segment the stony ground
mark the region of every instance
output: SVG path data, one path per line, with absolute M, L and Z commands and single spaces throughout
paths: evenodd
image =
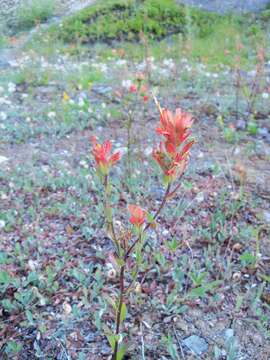
M 120 189 L 120 195 L 115 199 L 120 221 L 126 224 L 126 204 L 132 200 L 153 211 L 160 202 L 163 190 L 157 182 L 158 173 L 151 160 L 151 148 L 157 142 L 155 130 L 159 116 L 152 100 L 145 102 L 128 93 L 130 84 L 135 81 L 136 73 L 150 71 L 149 90 L 155 90 L 162 105 L 172 108 L 180 106 L 194 115 L 194 132 L 197 142 L 180 193 L 160 218 L 158 227 L 149 234 L 156 251 L 147 253 L 147 258 L 156 260 L 139 277 L 142 289 L 140 293 L 132 293 L 126 330 L 132 338 L 127 359 L 202 359 L 269 360 L 270 302 L 269 272 L 270 256 L 269 230 L 270 226 L 269 186 L 270 180 L 270 93 L 269 58 L 265 61 L 262 87 L 256 98 L 256 132 L 248 130 L 250 114 L 247 110 L 245 96 L 240 97 L 239 114 L 235 114 L 235 73 L 230 66 L 212 66 L 182 56 L 171 58 L 169 44 L 164 58 L 134 59 L 120 45 L 113 49 L 105 46 L 77 49 L 73 46 L 46 48 L 46 41 L 25 47 L 26 37 L 21 38 L 13 38 L 0 69 L 0 181 L 1 185 L 0 226 L 1 235 L 0 256 L 0 359 L 82 359 L 97 360 L 109 358 L 110 350 L 100 326 L 100 320 L 109 324 L 113 321 L 101 297 L 115 288 L 114 280 L 108 278 L 110 244 L 102 229 L 103 222 L 102 209 L 99 205 L 100 192 L 93 171 L 89 139 L 94 133 L 101 139 L 110 138 L 123 155 L 123 163 L 113 175 L 114 187 Z M 134 116 L 133 130 L 134 169 L 129 196 L 123 189 L 126 176 L 125 154 L 127 150 L 126 116 L 129 110 Z M 255 75 L 255 64 L 242 73 L 244 81 L 251 85 Z M 179 245 L 174 253 L 169 246 L 174 237 Z
M 267 4 L 269 4 L 269 0 L 223 0 L 225 1 L 219 0 L 179 0 L 180 3 L 184 3 L 190 5 L 199 7 L 206 10 L 220 13 L 231 12 L 255 12 L 264 9 Z

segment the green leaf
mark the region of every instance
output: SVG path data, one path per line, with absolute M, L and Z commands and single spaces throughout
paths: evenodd
M 125 261 L 123 259 L 116 257 L 115 256 L 115 260 L 118 266 L 120 267 L 125 265 Z
M 106 302 L 110 305 L 111 305 L 116 312 L 117 309 L 117 304 L 115 302 L 109 295 L 105 294 L 104 293 L 103 297 Z
M 260 274 L 260 277 L 264 280 L 270 283 L 270 276 L 264 274 Z
M 126 318 L 127 314 L 127 308 L 125 303 L 123 303 L 121 309 L 120 320 L 121 324 Z
M 242 254 L 239 258 L 242 264 L 245 265 L 254 265 L 256 262 L 256 257 L 252 254 L 248 252 L 246 252 Z
M 4 271 L 0 271 L 0 284 L 4 284 L 5 285 L 9 284 L 10 280 L 10 278 L 9 273 L 3 270 Z
M 28 320 L 31 325 L 35 324 L 34 323 L 33 315 L 32 315 L 31 311 L 27 310 L 26 311 L 25 313 Z
M 114 351 L 116 343 L 116 341 L 119 341 L 120 337 L 120 335 L 115 335 L 113 334 L 109 335 L 107 334 L 106 336 L 110 344 L 112 351 Z
M 117 355 L 116 360 L 122 360 L 126 352 L 126 345 L 124 344 L 122 344 L 119 349 L 117 353 Z

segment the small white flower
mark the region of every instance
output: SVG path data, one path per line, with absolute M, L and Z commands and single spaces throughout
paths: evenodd
M 1 113 L 0 111 L 0 119 L 4 121 L 8 118 L 7 117 L 6 113 L 2 111 Z
M 263 94 L 262 92 L 262 98 L 264 99 L 268 99 L 269 97 L 269 93 L 264 92 Z
M 118 66 L 122 66 L 126 65 L 126 60 L 122 59 L 118 59 L 120 60 L 117 60 L 115 64 Z
M 8 158 L 4 156 L 0 156 L 0 164 L 5 162 L 8 161 Z
M 106 107 L 106 103 L 102 103 L 101 105 L 104 110 Z
M 122 82 L 122 86 L 127 89 L 129 89 L 132 84 L 132 81 L 130 80 L 123 80 Z
M 10 82 L 8 84 L 8 92 L 10 93 L 14 93 L 16 90 L 16 85 L 14 83 Z
M 55 118 L 56 117 L 56 113 L 53 111 L 50 112 L 46 115 L 51 119 Z
M 93 111 L 89 106 L 88 111 L 88 112 L 90 115 Z
M 85 105 L 84 100 L 82 97 L 80 97 L 78 103 L 79 107 L 83 107 Z
M 83 160 L 81 160 L 80 163 L 81 166 L 87 169 L 88 168 L 88 164 L 87 161 Z
M 0 229 L 3 229 L 6 225 L 5 221 L 4 220 L 0 220 Z

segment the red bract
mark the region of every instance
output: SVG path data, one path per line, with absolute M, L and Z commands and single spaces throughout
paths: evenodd
M 192 116 L 178 108 L 174 114 L 167 109 L 160 109 L 160 126 L 156 130 L 158 134 L 163 135 L 166 139 L 165 145 L 168 152 L 175 152 L 178 146 L 182 144 L 187 138 L 190 134 L 189 130 L 193 123 Z
M 128 209 L 131 215 L 129 220 L 131 224 L 136 225 L 134 226 L 141 227 L 146 221 L 146 211 L 136 205 L 128 205 Z
M 166 109 L 162 109 L 157 102 L 160 114 L 160 127 L 157 128 L 157 133 L 165 137 L 164 141 L 160 143 L 159 148 L 153 150 L 153 157 L 161 167 L 164 175 L 168 177 L 170 181 L 177 177 L 182 175 L 186 168 L 188 161 L 190 147 L 194 144 L 194 140 L 186 141 L 191 134 L 189 130 L 191 128 L 193 121 L 191 115 L 185 112 L 180 109 L 176 109 L 175 114 Z
M 111 143 L 108 139 L 102 144 L 97 143 L 97 139 L 93 136 L 91 139 L 93 145 L 93 149 L 92 152 L 95 159 L 97 169 L 101 170 L 102 173 L 106 174 L 111 166 L 115 164 L 116 162 L 120 160 L 120 152 L 117 152 L 111 155 L 111 147 L 112 147 Z
M 129 89 L 130 92 L 132 93 L 136 93 L 137 92 L 137 88 L 136 85 L 132 84 Z

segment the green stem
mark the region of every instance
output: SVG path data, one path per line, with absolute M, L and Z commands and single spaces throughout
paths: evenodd
M 132 122 L 132 118 L 131 114 L 128 115 L 127 132 L 127 150 L 128 168 L 128 175 L 129 181 L 131 178 L 131 132 Z
M 125 291 L 124 284 L 125 268 L 125 264 L 121 266 L 120 271 L 119 287 L 120 289 L 118 304 L 117 314 L 116 319 L 116 326 L 115 335 L 118 336 L 120 332 L 121 317 L 121 313 L 124 299 Z M 119 344 L 119 340 L 117 339 L 115 343 L 114 351 L 112 360 L 117 360 L 117 356 Z
M 107 230 L 113 241 L 116 247 L 118 255 L 120 254 L 120 249 L 119 242 L 118 242 L 114 227 L 112 212 L 112 209 L 110 201 L 110 190 L 109 179 L 108 175 L 105 175 L 104 179 L 105 197 L 104 204 L 106 223 L 107 221 Z
M 148 230 L 154 220 L 156 220 L 156 219 L 162 210 L 165 205 L 169 194 L 170 194 L 170 190 L 171 186 L 169 183 L 166 190 L 162 201 L 153 218 L 153 221 L 146 224 L 146 225 L 142 231 L 142 233 L 143 233 Z M 131 245 L 127 251 L 124 257 L 125 262 L 126 261 L 136 244 L 138 243 L 141 238 L 141 236 L 139 236 Z

